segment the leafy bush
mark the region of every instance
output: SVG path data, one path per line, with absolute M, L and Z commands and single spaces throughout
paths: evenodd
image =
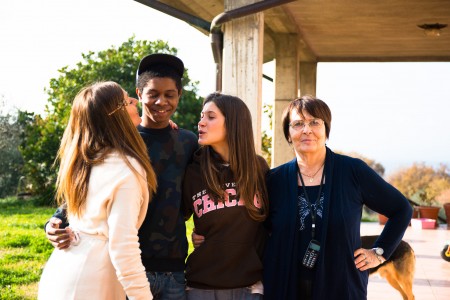
M 21 143 L 22 139 L 21 140 L 22 128 L 18 121 L 17 114 L 4 111 L 5 102 L 0 99 L 0 179 L 0 198 L 3 198 L 7 196 L 15 195 L 20 177 L 23 164 L 23 160 L 18 148 Z
M 401 169 L 390 176 L 389 181 L 392 184 L 408 198 L 422 205 L 434 205 L 439 204 L 437 200 L 441 194 L 445 193 L 450 187 L 450 170 L 445 164 L 441 164 L 439 168 L 434 168 L 423 163 L 415 163 L 410 167 Z

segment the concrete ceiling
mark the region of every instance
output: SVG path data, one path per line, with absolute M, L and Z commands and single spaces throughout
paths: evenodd
M 265 30 L 264 37 L 264 62 L 274 60 L 274 37 L 279 33 L 290 33 L 297 34 L 301 60 L 305 61 L 328 62 L 356 62 L 369 61 L 384 62 L 407 61 L 450 61 L 450 4 L 450 0 L 344 0 L 340 1 L 332 0 L 298 0 L 264 11 Z M 209 22 L 216 16 L 224 11 L 224 0 L 161 0 L 160 2 Z M 429 37 L 416 25 L 437 23 L 449 25 L 441 30 L 441 35 L 437 37 Z M 206 30 L 198 29 L 207 34 Z

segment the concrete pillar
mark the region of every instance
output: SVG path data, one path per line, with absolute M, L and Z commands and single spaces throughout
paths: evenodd
M 294 153 L 284 137 L 281 118 L 284 110 L 290 101 L 298 97 L 299 93 L 299 69 L 297 43 L 298 38 L 296 34 L 277 34 L 275 37 L 275 43 L 276 47 L 275 52 L 276 65 L 275 76 L 275 97 L 273 115 L 272 160 L 272 167 L 275 167 L 293 159 Z
M 264 23 L 264 17 L 263 13 L 250 14 L 251 15 L 233 20 L 224 24 L 223 30 L 224 34 L 224 41 L 222 75 L 222 89 L 223 93 L 237 96 L 243 100 L 247 104 L 252 116 L 252 122 L 255 142 L 255 146 L 257 153 L 261 154 L 261 130 L 262 108 L 262 75 L 263 53 Z M 260 1 L 250 0 L 225 0 L 224 5 L 226 11 L 251 4 Z
M 317 62 L 300 62 L 300 95 L 302 96 L 307 94 L 311 95 L 315 97 L 316 95 L 316 91 L 317 69 Z

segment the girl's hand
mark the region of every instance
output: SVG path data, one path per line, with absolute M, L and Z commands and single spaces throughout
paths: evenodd
M 171 120 L 169 120 L 169 125 L 170 125 L 172 129 L 177 130 L 178 130 L 178 125 L 174 122 Z

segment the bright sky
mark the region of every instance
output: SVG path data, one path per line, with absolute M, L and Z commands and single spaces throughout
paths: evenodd
M 209 38 L 185 23 L 131 0 L 42 0 L 38 1 L 16 0 L 3 0 L 0 4 L 0 97 L 11 107 L 42 113 L 47 99 L 44 88 L 48 86 L 50 79 L 58 76 L 57 70 L 65 66 L 73 67 L 76 63 L 82 60 L 81 53 L 95 52 L 122 44 L 134 34 L 138 40 L 151 40 L 162 39 L 179 50 L 178 54 L 188 68 L 191 79 L 200 81 L 199 92 L 203 96 L 215 90 L 215 68 Z M 450 109 L 450 63 L 318 63 L 317 95 L 330 106 L 333 116 L 331 135 L 328 145 L 333 149 L 349 152 L 356 151 L 383 164 L 388 174 L 402 167 L 408 167 L 414 162 L 423 162 L 435 166 L 443 162 L 450 166 Z M 263 80 L 265 102 L 274 97 L 272 83 Z M 273 64 L 265 64 L 264 73 L 273 77 Z

